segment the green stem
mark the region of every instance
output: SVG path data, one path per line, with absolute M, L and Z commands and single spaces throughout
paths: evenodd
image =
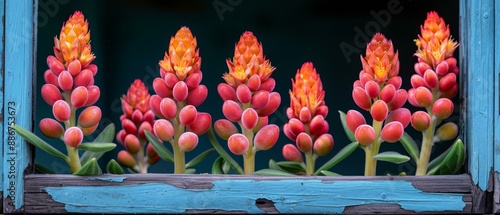
M 309 152 L 305 153 L 306 171 L 306 176 L 310 176 L 314 175 L 315 167 L 315 160 L 313 155 L 312 150 Z
M 141 173 L 147 173 L 148 171 L 148 165 L 145 159 L 144 158 L 144 148 L 147 140 L 140 138 L 140 147 L 139 151 L 136 155 L 136 157 L 138 165 L 138 172 Z
M 431 121 L 428 129 L 423 132 L 423 135 L 422 146 L 419 158 L 417 164 L 416 176 L 425 176 L 427 173 L 428 165 L 430 158 L 431 151 L 434 143 L 434 138 L 436 123 L 437 125 L 436 120 L 432 119 L 433 117 L 432 111 L 430 111 L 429 114 L 432 120 Z
M 377 160 L 373 158 L 373 157 L 379 153 L 381 142 L 379 139 L 383 123 L 384 122 L 380 121 L 373 120 L 373 125 L 372 125 L 375 131 L 375 139 L 373 143 L 365 147 L 365 170 L 364 175 L 367 176 L 375 176 L 376 174 Z
M 244 136 L 246 136 L 249 142 L 249 146 L 247 152 L 243 155 L 244 165 L 244 174 L 246 175 L 253 174 L 255 170 L 255 153 L 253 145 L 253 131 L 250 129 L 246 129 L 241 126 L 242 130 Z
M 69 165 L 72 172 L 73 173 L 81 169 L 81 162 L 80 160 L 78 148 L 67 145 L 66 146 L 69 159 L 68 165 Z M 64 93 L 63 94 L 65 101 L 69 104 L 71 113 L 70 116 L 69 120 L 65 123 L 65 129 L 76 126 L 76 108 L 72 105 L 70 96 L 72 91 Z
M 186 169 L 185 164 L 185 153 L 180 148 L 178 142 L 179 139 L 181 134 L 184 133 L 184 129 L 185 129 L 183 125 L 179 123 L 173 123 L 174 125 L 175 130 L 174 135 L 174 143 L 172 144 L 174 159 L 174 174 L 184 174 Z

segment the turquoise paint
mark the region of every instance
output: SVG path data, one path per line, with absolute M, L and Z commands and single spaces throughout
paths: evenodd
M 36 15 L 37 1 L 33 0 L 27 1 L 5 0 L 5 34 L 4 89 L 3 114 L 3 163 L 3 195 L 4 199 L 9 198 L 13 204 L 8 204 L 8 207 L 4 207 L 4 212 L 8 213 L 12 210 L 20 209 L 23 204 L 24 180 L 24 171 L 30 161 L 31 153 L 27 143 L 10 128 L 10 123 L 15 120 L 15 123 L 25 128 L 32 129 L 33 101 L 33 85 L 35 44 L 34 44 L 36 32 Z
M 2 76 L 0 72 L 0 107 L 4 108 L 3 99 L 3 95 L 4 97 L 3 90 L 3 74 Z M 2 5 L 2 7 L 0 11 L 0 20 L 5 20 L 4 19 L 5 9 L 3 6 L 5 2 L 4 0 L 0 0 L 0 5 Z M 2 40 L 0 41 L 3 41 L 4 35 L 4 22 L 0 21 L 0 38 L 2 38 Z M 3 182 L 4 174 L 2 170 L 0 173 L 0 191 L 4 192 L 3 191 Z M 4 56 L 4 46 L 3 42 L 1 42 L 0 43 L 0 56 Z M 0 158 L 2 158 L 2 161 L 4 160 L 3 157 L 3 147 L 0 147 Z M 3 59 L 0 59 L 0 70 L 4 70 L 3 65 Z M 3 136 L 4 132 L 0 132 L 0 139 L 3 140 Z M 3 129 L 3 125 L 1 122 L 0 124 L 0 131 L 4 131 Z M 0 162 L 0 169 L 4 170 L 3 169 L 3 162 L 2 162 Z
M 144 184 L 120 186 L 84 186 L 48 187 L 44 190 L 57 202 L 64 204 L 67 211 L 73 213 L 181 213 L 188 209 L 213 209 L 231 211 L 242 211 L 250 213 L 264 213 L 255 204 L 255 200 L 259 198 L 265 198 L 274 202 L 277 210 L 281 213 L 342 213 L 347 206 L 370 204 L 398 204 L 405 210 L 420 212 L 463 211 L 465 204 L 462 199 L 463 195 L 457 194 L 426 193 L 414 188 L 411 182 L 401 181 L 351 181 L 323 182 L 319 180 L 284 180 L 268 181 L 238 180 L 214 180 L 212 189 L 192 190 L 183 189 L 167 184 Z
M 460 74 L 461 94 L 465 101 L 463 104 L 467 105 L 465 113 L 462 114 L 462 120 L 465 124 L 463 133 L 465 142 L 467 144 L 469 172 L 474 183 L 478 185 L 480 189 L 486 190 L 490 176 L 490 172 L 493 167 L 494 141 L 494 133 L 499 130 L 494 125 L 494 120 L 499 113 L 494 111 L 496 98 L 495 93 L 498 89 L 494 87 L 496 78 L 494 57 L 495 31 L 495 0 L 460 0 L 461 27 L 463 27 L 460 37 L 461 70 Z
M 495 171 L 500 173 L 500 96 L 500 41 L 499 43 L 500 37 L 500 4 L 496 3 L 495 6 L 495 14 L 494 18 L 495 26 L 494 28 L 495 32 L 495 44 L 494 48 L 495 52 L 494 58 L 495 66 L 495 72 L 494 91 L 495 89 L 494 95 L 498 95 L 494 97 L 494 108 L 495 106 L 494 114 L 495 118 L 494 124 L 495 128 L 494 137 L 494 148 L 495 146 L 494 155 L 494 167 Z M 499 175 L 499 181 L 500 179 L 500 174 Z
M 111 182 L 115 182 L 119 183 L 123 182 L 126 178 L 127 177 L 104 177 L 100 178 L 86 178 L 86 180 L 98 180 Z

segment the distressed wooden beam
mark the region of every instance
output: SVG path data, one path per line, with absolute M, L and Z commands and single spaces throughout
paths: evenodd
M 396 214 L 419 213 L 472 213 L 471 178 L 467 174 L 448 176 L 378 176 L 372 177 L 358 176 L 328 177 L 324 176 L 314 177 L 282 177 L 230 175 L 211 175 L 205 174 L 193 175 L 149 174 L 106 175 L 87 177 L 68 175 L 40 175 L 33 174 L 25 176 L 25 212 L 41 214 L 54 213 L 328 213 L 352 213 L 365 214 L 388 213 Z

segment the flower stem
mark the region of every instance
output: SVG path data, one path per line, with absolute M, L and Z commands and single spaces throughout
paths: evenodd
M 253 131 L 250 129 L 246 129 L 241 126 L 242 128 L 243 135 L 247 138 L 249 142 L 249 146 L 247 152 L 243 155 L 244 163 L 244 174 L 246 175 L 253 174 L 255 170 L 255 152 L 253 148 Z
M 81 169 L 81 162 L 80 160 L 78 148 L 67 145 L 66 146 L 69 159 L 68 165 L 69 165 L 72 172 L 73 173 Z M 69 120 L 65 123 L 65 129 L 76 126 L 76 108 L 72 105 L 70 96 L 72 91 L 65 93 L 63 93 L 65 101 L 69 104 L 71 112 Z
M 186 169 L 185 164 L 185 153 L 180 148 L 178 142 L 180 136 L 184 131 L 184 126 L 182 125 L 177 125 L 177 123 L 174 123 L 175 129 L 176 127 L 174 134 L 174 143 L 172 144 L 174 159 L 174 174 L 184 174 Z
M 427 173 L 428 165 L 430 158 L 431 151 L 434 143 L 434 137 L 436 124 L 436 120 L 433 119 L 430 123 L 429 128 L 423 132 L 423 137 L 421 151 L 417 164 L 416 176 L 425 176 Z M 433 116 L 432 112 L 429 112 L 431 119 L 433 118 Z
M 379 153 L 381 142 L 379 139 L 383 121 L 379 121 L 373 120 L 373 127 L 375 131 L 375 139 L 373 143 L 365 147 L 365 170 L 364 175 L 367 176 L 375 176 L 376 174 L 377 160 L 373 158 L 373 157 Z
M 306 171 L 306 176 L 310 176 L 314 175 L 315 169 L 315 160 L 311 150 L 310 152 L 305 153 Z
M 136 155 L 137 162 L 138 166 L 139 173 L 147 173 L 148 165 L 144 158 L 144 148 L 147 140 L 140 138 L 140 147 L 139 151 Z

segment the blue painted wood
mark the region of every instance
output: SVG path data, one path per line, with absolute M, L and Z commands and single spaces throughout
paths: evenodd
M 486 190 L 488 181 L 490 176 L 490 172 L 493 167 L 493 135 L 495 132 L 494 121 L 495 117 L 498 113 L 494 111 L 494 103 L 496 100 L 494 96 L 495 77 L 494 68 L 494 45 L 495 41 L 494 32 L 494 16 L 495 0 L 460 0 L 460 16 L 462 28 L 460 37 L 461 71 L 461 81 L 462 91 L 461 96 L 464 100 L 465 107 L 462 110 L 461 118 L 464 123 L 463 132 L 465 142 L 468 152 L 468 169 L 474 183 L 478 185 L 480 189 Z
M 494 153 L 494 168 L 496 172 L 500 173 L 500 4 L 496 3 L 495 6 L 495 47 L 495 58 L 494 60 L 495 64 L 495 68 L 494 72 L 495 76 L 494 91 L 495 89 L 494 97 L 495 101 L 494 104 L 495 110 L 494 119 L 495 119 L 494 123 L 495 128 L 494 137 L 495 148 Z M 499 192 L 499 189 L 495 189 Z M 497 179 L 500 181 L 500 178 Z
M 0 37 L 2 42 L 0 42 L 0 56 L 4 56 L 4 46 L 3 42 L 4 34 L 4 15 L 5 13 L 4 0 L 0 0 L 0 21 L 0 33 Z M 4 61 L 3 57 L 0 57 L 0 71 L 1 69 L 0 76 L 0 107 L 3 107 L 3 85 L 4 79 L 3 75 L 4 73 L 4 69 L 3 64 L 4 66 Z M 3 181 L 4 175 L 3 170 L 0 174 L 0 191 L 4 192 L 3 191 Z M 0 158 L 2 158 L 2 161 L 4 160 L 3 157 L 3 147 L 0 147 Z M 0 132 L 0 139 L 3 140 L 3 136 L 4 132 Z M 3 125 L 4 124 L 0 123 L 0 131 L 3 131 Z M 3 169 L 3 162 L 2 162 L 0 162 L 0 169 L 4 170 Z
M 264 213 L 255 203 L 258 198 L 265 198 L 273 202 L 277 211 L 281 213 L 316 213 L 323 214 L 342 213 L 346 207 L 351 206 L 370 204 L 395 204 L 400 205 L 402 209 L 417 212 L 426 212 L 463 211 L 466 205 L 461 194 L 427 193 L 415 188 L 410 181 L 348 181 L 324 182 L 320 180 L 290 180 L 218 180 L 212 182 L 213 187 L 209 189 L 184 189 L 168 184 L 154 183 L 120 186 L 82 186 L 48 187 L 44 189 L 57 202 L 64 204 L 66 210 L 70 213 L 145 213 L 182 213 L 189 209 L 206 210 L 242 211 L 249 213 Z
M 4 88 L 3 116 L 4 122 L 3 126 L 4 130 L 3 144 L 4 148 L 3 153 L 3 184 L 4 212 L 8 213 L 20 209 L 23 204 L 23 172 L 30 162 L 31 154 L 27 143 L 18 135 L 13 130 L 10 126 L 11 123 L 15 123 L 23 127 L 31 129 L 33 116 L 33 93 L 34 55 L 34 36 L 36 28 L 36 1 L 5 0 L 5 52 L 4 73 L 5 77 Z

